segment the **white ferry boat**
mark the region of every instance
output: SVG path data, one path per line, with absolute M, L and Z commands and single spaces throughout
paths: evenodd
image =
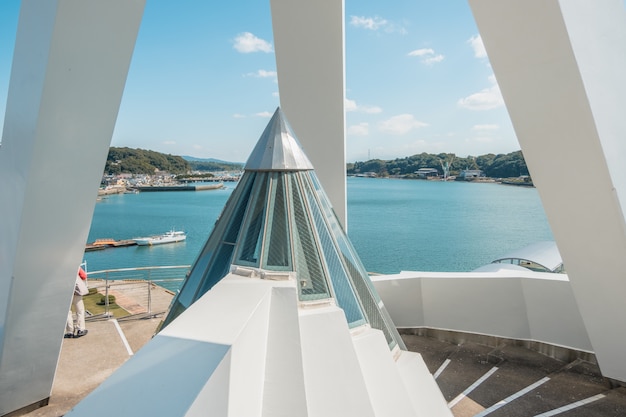
M 182 231 L 176 231 L 172 230 L 164 234 L 154 236 L 146 237 L 134 238 L 132 239 L 137 245 L 142 246 L 147 246 L 178 242 L 186 240 L 186 234 Z

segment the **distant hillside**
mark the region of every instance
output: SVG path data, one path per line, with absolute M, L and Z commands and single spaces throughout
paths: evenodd
M 182 156 L 189 164 L 191 170 L 198 171 L 224 171 L 239 170 L 243 169 L 244 164 L 237 162 L 230 162 L 216 159 L 212 158 L 198 158 L 190 156 Z
M 137 174 L 153 174 L 157 171 L 166 171 L 173 174 L 183 174 L 187 172 L 191 169 L 189 163 L 179 156 L 170 155 L 148 150 L 139 149 L 110 147 L 105 167 L 104 174 L 111 174 L 128 173 Z
M 461 170 L 470 169 L 481 169 L 487 177 L 498 178 L 516 177 L 529 174 L 523 155 L 521 151 L 516 151 L 508 154 L 488 154 L 475 157 L 457 157 L 453 154 L 434 154 L 422 153 L 407 157 L 390 160 L 372 160 L 347 164 L 347 174 L 355 174 L 372 172 L 380 176 L 394 175 L 411 177 L 419 168 L 433 168 L 438 170 L 440 175 L 443 175 L 442 163 L 448 162 L 450 169 L 450 175 L 457 175 Z
M 244 164 L 241 163 L 229 162 L 211 158 L 198 158 L 187 156 L 178 156 L 160 153 L 155 151 L 139 149 L 110 147 L 106 163 L 104 173 L 109 175 L 122 173 L 141 174 L 153 174 L 157 171 L 166 171 L 173 174 L 185 174 L 191 171 L 226 171 L 241 170 Z
M 199 158 L 191 156 L 182 155 L 181 157 L 187 161 L 190 162 L 210 162 L 228 164 L 236 164 L 243 165 L 243 163 L 226 161 L 213 158 Z
M 443 175 L 442 163 L 448 163 L 450 168 L 450 175 L 457 175 L 463 169 L 481 169 L 488 177 L 499 178 L 505 178 L 516 177 L 529 174 L 527 166 L 521 151 L 517 151 L 506 154 L 488 154 L 475 157 L 468 157 L 462 158 L 448 153 L 434 154 L 422 153 L 407 157 L 390 160 L 381 160 L 377 159 L 361 162 L 348 163 L 346 167 L 348 174 L 354 174 L 374 172 L 379 176 L 405 176 L 411 178 L 419 168 L 435 168 Z M 157 171 L 165 171 L 175 174 L 185 174 L 191 171 L 230 171 L 243 169 L 244 163 L 224 161 L 212 158 L 199 158 L 188 156 L 177 156 L 148 150 L 110 147 L 105 169 L 105 174 L 129 173 L 140 174 L 153 174 Z

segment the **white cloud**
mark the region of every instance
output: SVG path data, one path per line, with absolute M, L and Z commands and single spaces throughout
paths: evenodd
M 381 108 L 377 106 L 360 106 L 361 111 L 368 114 L 377 114 L 382 112 L 382 108 Z
M 265 111 L 264 112 L 260 112 L 255 114 L 255 116 L 268 118 L 272 117 L 273 113 Z
M 467 41 L 470 44 L 474 51 L 474 56 L 477 58 L 487 58 L 487 53 L 483 43 L 480 35 L 476 35 L 472 37 Z
M 371 106 L 357 105 L 356 101 L 348 99 L 345 99 L 345 109 L 347 113 L 352 111 L 370 114 L 377 114 L 382 112 L 382 108 L 375 106 Z
M 498 130 L 499 128 L 499 126 L 495 124 L 482 124 L 480 125 L 474 125 L 472 128 L 473 131 L 491 131 Z
M 401 24 L 397 24 L 389 21 L 383 18 L 376 16 L 372 17 L 358 16 L 351 16 L 349 24 L 357 28 L 361 28 L 374 31 L 382 30 L 387 33 L 398 33 L 402 35 L 406 35 L 407 31 Z
M 381 132 L 397 135 L 402 135 L 407 133 L 414 129 L 428 126 L 428 124 L 420 121 L 416 120 L 413 115 L 409 114 L 403 114 L 394 116 L 386 120 L 379 123 L 378 127 Z
M 355 111 L 357 110 L 357 105 L 355 101 L 346 98 L 344 103 L 346 112 Z
M 457 101 L 458 106 L 472 110 L 488 110 L 500 107 L 504 105 L 504 101 L 495 78 L 492 74 L 489 78 L 489 80 L 493 85 L 478 92 L 470 95 Z
M 268 42 L 264 40 L 257 37 L 249 32 L 245 32 L 238 35 L 234 40 L 234 47 L 237 51 L 242 53 L 263 52 L 269 53 L 273 51 L 272 45 Z
M 495 142 L 495 139 L 493 137 L 485 136 L 478 136 L 466 140 L 467 143 L 491 143 Z
M 471 129 L 472 133 L 471 137 L 465 139 L 465 143 L 470 144 L 491 144 L 497 142 L 498 136 L 497 132 L 500 128 L 500 126 L 496 124 L 480 124 L 478 125 L 474 125 Z
M 168 141 L 163 141 L 162 143 L 165 145 L 176 145 L 177 143 L 176 141 L 170 140 Z
M 443 61 L 445 55 L 439 54 L 435 54 L 434 50 L 430 48 L 420 48 L 422 49 L 413 50 L 406 55 L 413 57 L 417 57 L 421 58 L 420 60 L 423 64 L 430 65 Z
M 435 56 L 423 59 L 422 61 L 424 64 L 431 65 L 435 63 L 438 63 L 444 60 L 444 56 L 440 54 Z
M 272 95 L 274 97 L 279 97 L 279 92 L 277 91 L 275 92 L 273 92 Z
M 434 50 L 430 48 L 423 48 L 421 49 L 415 50 L 408 53 L 408 56 L 417 56 L 419 57 L 428 55 L 432 55 L 434 54 Z
M 276 71 L 269 71 L 260 69 L 257 72 L 245 74 L 249 77 L 264 78 L 274 78 L 278 75 Z
M 356 27 L 364 28 L 370 30 L 376 30 L 387 25 L 388 21 L 377 16 L 373 17 L 355 16 L 351 16 L 350 24 Z
M 238 113 L 234 113 L 232 117 L 237 119 L 244 118 L 247 116 Z
M 357 125 L 353 125 L 348 128 L 348 135 L 357 136 L 367 136 L 369 133 L 369 123 L 365 122 L 362 122 Z

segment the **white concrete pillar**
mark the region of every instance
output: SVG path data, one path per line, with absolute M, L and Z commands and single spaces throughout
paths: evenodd
M 345 130 L 345 107 L 344 0 L 271 0 L 272 18 L 281 107 L 285 113 L 295 133 L 311 161 L 341 223 L 347 229 Z
M 626 120 L 623 114 L 626 104 L 626 14 L 622 0 L 469 0 L 531 174 L 540 194 L 546 214 L 565 264 L 580 311 L 603 375 L 626 382 L 626 331 L 623 318 L 626 314 L 626 230 L 623 206 L 626 201 Z
M 0 152 L 0 338 L 0 416 L 47 400 L 50 394 L 77 269 L 82 258 L 97 194 L 144 6 L 146 0 L 22 0 Z

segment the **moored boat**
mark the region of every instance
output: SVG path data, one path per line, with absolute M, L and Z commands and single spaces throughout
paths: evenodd
M 147 246 L 178 242 L 186 240 L 186 234 L 182 231 L 175 231 L 173 230 L 163 234 L 147 237 L 134 238 L 132 239 L 137 245 L 142 246 Z

